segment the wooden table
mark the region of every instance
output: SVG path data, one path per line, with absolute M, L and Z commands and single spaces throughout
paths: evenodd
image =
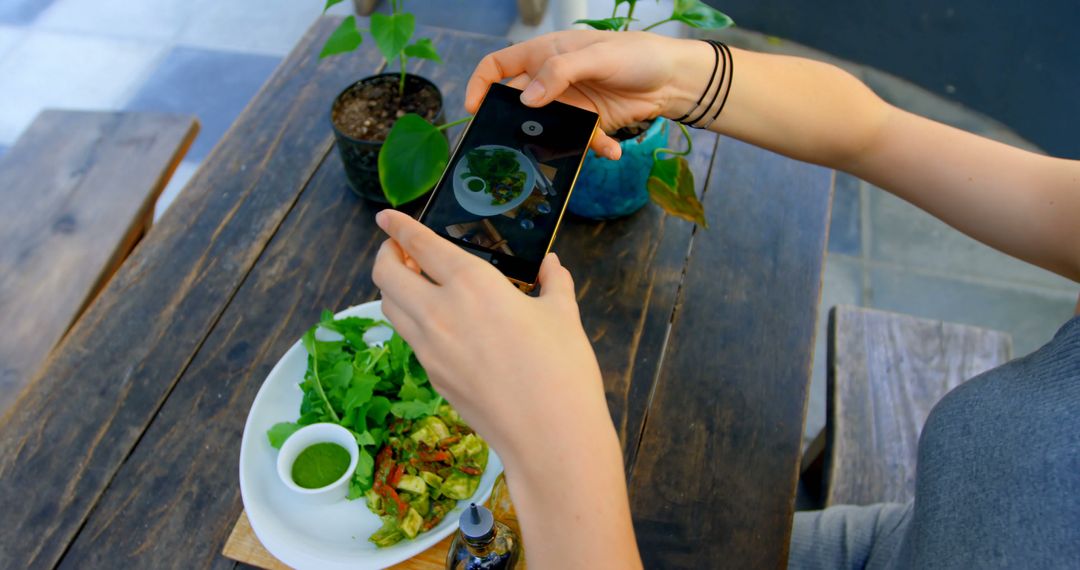
M 320 19 L 245 110 L 179 198 L 77 323 L 0 426 L 0 567 L 133 568 L 235 567 L 219 553 L 242 508 L 236 470 L 240 439 L 248 408 L 271 366 L 325 308 L 337 309 L 378 298 L 370 276 L 373 255 L 383 238 L 373 223 L 374 206 L 349 193 L 327 119 L 329 103 L 344 86 L 381 68 L 380 58 L 369 41 L 357 54 L 320 61 L 315 55 L 338 20 Z M 610 409 L 623 444 L 638 539 L 647 567 L 781 567 L 786 559 L 830 206 L 832 172 L 698 131 L 692 161 L 711 227 L 705 231 L 650 207 L 615 222 L 568 221 L 555 247 L 575 276 L 583 320 L 602 365 Z M 506 40 L 428 28 L 446 63 L 417 66 L 444 91 L 449 120 L 459 118 L 468 73 L 483 55 L 504 45 Z

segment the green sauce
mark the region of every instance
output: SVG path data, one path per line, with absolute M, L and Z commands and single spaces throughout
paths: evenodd
M 349 452 L 343 447 L 335 443 L 325 442 L 306 447 L 297 457 L 293 464 L 291 473 L 293 481 L 299 486 L 306 489 L 314 489 L 324 487 L 338 480 L 347 470 L 351 460 Z
M 478 192 L 484 189 L 484 184 L 481 180 L 473 178 L 467 182 L 467 186 L 469 190 L 474 192 Z

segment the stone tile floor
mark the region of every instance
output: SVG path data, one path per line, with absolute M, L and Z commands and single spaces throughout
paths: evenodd
M 3 0 L 0 9 L 0 156 L 41 108 L 51 106 L 92 109 L 146 109 L 197 114 L 202 124 L 202 133 L 158 203 L 159 215 L 180 191 L 246 103 L 321 11 L 323 0 Z M 1071 315 L 1080 286 L 992 251 L 889 194 L 842 173 L 837 178 L 827 264 L 825 272 L 806 437 L 810 438 L 824 423 L 824 327 L 829 306 L 847 303 L 1002 329 L 1013 334 L 1016 355 L 1023 355 L 1043 343 Z M 964 129 L 1021 146 L 1032 146 L 1002 125 L 887 74 L 761 34 L 735 29 L 722 34 L 732 45 L 834 61 L 854 73 L 890 102 L 909 110 Z M 584 0 L 576 5 L 554 2 L 539 27 L 524 26 L 517 18 L 513 0 L 448 0 L 437 2 L 406 2 L 421 23 L 503 35 L 515 41 L 558 28 L 557 21 L 610 15 L 610 0 Z M 643 22 L 657 21 L 669 13 L 672 0 L 640 3 L 636 16 Z M 676 23 L 656 28 L 667 34 L 686 34 Z M 330 10 L 337 14 L 350 13 L 349 1 Z

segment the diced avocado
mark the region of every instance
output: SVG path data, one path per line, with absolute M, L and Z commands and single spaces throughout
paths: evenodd
M 433 472 L 425 471 L 421 471 L 421 476 L 426 483 L 433 488 L 437 488 L 442 485 L 443 479 L 439 475 Z
M 401 521 L 400 526 L 401 531 L 409 538 L 415 538 L 419 531 L 423 523 L 423 517 L 416 509 L 410 508 L 403 521 Z
M 463 439 L 449 448 L 449 450 L 457 460 L 463 460 L 468 454 L 467 450 L 467 446 L 465 440 Z
M 469 499 L 475 492 L 479 483 L 479 478 L 471 476 L 456 471 L 448 477 L 440 488 L 442 494 L 450 498 L 460 500 Z
M 429 416 L 420 420 L 421 429 L 425 428 L 429 430 L 440 440 L 450 437 L 450 431 L 446 424 L 438 418 L 433 416 Z
M 484 443 L 474 434 L 469 434 L 464 437 L 462 441 L 465 445 L 467 455 L 474 456 L 482 452 L 484 448 Z
M 411 433 L 409 438 L 419 443 L 424 443 L 430 447 L 434 447 L 438 444 L 439 438 L 432 430 L 425 426 L 418 428 Z
M 378 547 L 387 547 L 397 543 L 403 539 L 404 535 L 395 517 L 385 516 L 382 518 L 383 522 L 383 526 L 368 538 L 372 542 Z
M 423 516 L 426 516 L 430 510 L 430 503 L 428 494 L 424 494 L 417 497 L 409 502 L 412 507 Z
M 459 415 L 450 405 L 441 405 L 437 413 L 439 417 L 449 424 L 457 424 L 462 422 Z
M 383 498 L 374 491 L 374 489 L 369 489 L 365 495 L 366 502 L 370 510 L 377 513 L 382 511 L 382 502 Z
M 412 475 L 403 475 L 395 487 L 399 490 L 411 492 L 419 495 L 427 493 L 427 486 L 424 479 L 420 477 Z

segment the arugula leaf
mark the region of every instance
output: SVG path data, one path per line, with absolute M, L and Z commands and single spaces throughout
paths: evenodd
M 376 385 L 380 379 L 373 374 L 367 373 L 358 373 L 352 379 L 352 383 L 345 395 L 344 402 L 344 410 L 348 411 L 366 404 L 372 399 L 374 390 Z
M 358 434 L 353 434 L 358 444 L 362 446 L 369 445 L 375 445 L 376 441 L 372 434 L 366 430 Z
M 355 472 L 350 484 L 350 488 L 347 498 L 352 499 L 360 498 L 373 484 L 374 460 L 371 454 L 365 447 L 361 447 L 359 454 L 359 458 Z
M 308 330 L 302 337 L 302 343 L 309 353 L 309 364 L 312 368 L 312 375 L 311 379 L 314 390 L 318 395 L 322 404 L 328 415 L 335 423 L 340 422 L 340 418 L 337 415 L 326 396 L 319 373 L 318 363 L 319 359 L 317 348 L 319 343 L 315 339 L 315 333 L 317 326 Z
M 275 424 L 268 430 L 267 435 L 271 446 L 276 449 L 280 449 L 289 436 L 290 436 L 303 426 L 296 423 L 286 422 L 280 422 Z
M 391 413 L 396 417 L 407 419 L 417 419 L 426 416 L 435 415 L 443 400 L 441 396 L 437 396 L 429 402 L 415 401 L 406 401 L 396 402 L 391 405 Z
M 419 386 L 407 372 L 404 376 L 403 384 L 398 393 L 398 398 L 403 401 L 429 401 L 432 397 L 432 393 L 429 389 Z
M 374 396 L 369 403 L 366 414 L 368 419 L 372 420 L 375 423 L 381 425 L 385 423 L 386 416 L 390 413 L 391 407 L 391 402 L 386 396 Z
M 344 391 L 349 387 L 354 375 L 354 368 L 351 359 L 341 359 L 334 364 L 330 371 L 324 374 L 321 379 L 327 389 L 334 390 Z

